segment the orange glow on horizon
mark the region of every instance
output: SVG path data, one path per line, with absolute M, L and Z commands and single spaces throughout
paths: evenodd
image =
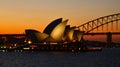
M 91 0 L 93 1 L 87 0 L 69 0 L 69 2 L 66 0 L 61 1 L 61 0 L 27 0 L 10 0 L 4 1 L 6 0 L 0 0 L 0 34 L 4 34 L 19 33 L 24 33 L 24 30 L 27 29 L 34 29 L 39 31 L 42 32 L 47 25 L 55 19 L 59 18 L 63 18 L 65 21 L 65 19 L 69 19 L 68 24 L 70 24 L 72 26 L 78 26 L 87 22 L 94 19 L 104 16 L 109 15 L 114 13 L 118 13 L 120 12 L 119 8 L 118 4 L 119 5 L 120 0 L 102 0 Z
M 45 18 L 41 19 L 37 18 L 39 19 L 31 19 L 33 18 L 25 19 L 24 17 L 22 18 L 10 17 L 12 18 L 6 17 L 7 18 L 3 17 L 0 17 L 1 18 L 0 23 L 1 21 L 0 26 L 1 24 L 0 29 L 0 34 L 10 34 L 17 33 L 15 34 L 20 33 L 24 33 L 25 29 L 33 29 L 37 30 L 41 32 L 43 32 L 43 31 L 48 24 L 54 20 L 58 18 L 51 18 L 53 17 L 46 19 Z M 74 19 L 71 18 L 70 20 L 68 17 L 69 20 L 67 24 L 70 24 L 71 26 L 75 26 L 79 24 L 81 23 L 79 23 L 77 24 L 72 21 L 76 21 L 76 19 L 72 18 Z M 67 18 L 64 19 L 63 17 L 63 21 Z

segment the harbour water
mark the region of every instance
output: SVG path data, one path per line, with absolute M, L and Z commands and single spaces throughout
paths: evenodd
M 79 53 L 75 52 L 0 52 L 0 67 L 120 67 L 120 48 L 103 48 L 103 50 L 102 51 L 88 52 L 77 52 Z

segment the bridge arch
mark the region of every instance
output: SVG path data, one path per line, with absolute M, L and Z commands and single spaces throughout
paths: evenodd
M 116 13 L 118 14 L 114 14 L 106 16 L 101 17 L 88 22 L 83 24 L 77 27 L 80 29 L 78 30 L 85 31 L 85 33 L 88 33 L 94 30 L 100 28 L 98 27 L 102 27 L 103 30 L 103 26 L 110 23 L 116 22 L 116 25 L 120 19 L 120 13 Z

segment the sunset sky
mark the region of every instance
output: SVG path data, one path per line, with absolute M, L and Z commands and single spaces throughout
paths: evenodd
M 68 25 L 69 24 L 73 26 L 77 26 L 89 21 L 93 19 L 99 18 L 99 17 L 112 14 L 119 13 L 120 13 L 120 0 L 0 0 L 0 34 L 9 33 L 24 33 L 24 30 L 27 29 L 34 29 L 38 30 L 42 32 L 45 27 L 52 21 L 58 18 L 62 18 L 61 17 L 65 19 L 69 19 Z

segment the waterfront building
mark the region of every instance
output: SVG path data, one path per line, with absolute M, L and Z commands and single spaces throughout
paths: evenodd
M 69 26 L 71 25 L 67 25 L 68 19 L 63 21 L 62 22 L 62 18 L 58 18 L 60 19 L 57 19 L 52 22 L 44 29 L 43 33 L 40 32 L 32 29 L 26 29 L 25 32 L 27 37 L 27 41 L 31 42 L 32 43 L 39 43 L 37 42 L 42 43 L 60 43 L 67 42 L 80 41 L 82 37 L 84 32 L 79 31 L 81 30 L 77 30 L 77 29 L 75 26 L 71 27 Z

